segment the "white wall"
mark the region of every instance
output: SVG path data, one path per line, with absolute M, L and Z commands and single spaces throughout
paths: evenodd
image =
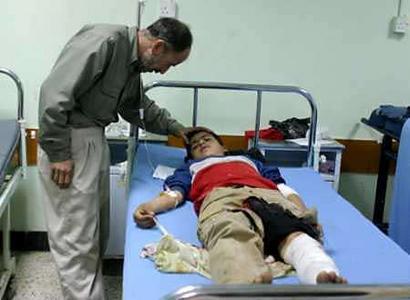
M 155 79 L 217 81 L 252 83 L 298 85 L 311 92 L 318 104 L 320 124 L 328 128 L 334 138 L 371 139 L 379 138 L 377 134 L 359 123 L 361 117 L 368 116 L 372 109 L 383 103 L 391 103 L 397 105 L 408 105 L 410 93 L 410 58 L 410 32 L 402 37 L 389 34 L 390 21 L 397 12 L 398 1 L 374 0 L 309 0 L 257 0 L 249 1 L 227 0 L 179 0 L 179 18 L 189 24 L 194 34 L 194 45 L 191 56 L 187 62 L 171 71 L 165 76 L 145 75 L 146 82 Z M 57 1 L 47 0 L 28 1 L 18 0 L 1 0 L 0 5 L 0 66 L 12 69 L 20 76 L 24 84 L 26 96 L 26 109 L 25 114 L 29 127 L 37 127 L 37 111 L 39 87 L 51 68 L 64 43 L 85 23 L 101 22 L 135 24 L 137 0 L 116 1 L 112 0 L 61 0 Z M 201 93 L 201 99 L 206 99 L 200 106 L 200 122 L 228 134 L 238 134 L 253 125 L 253 95 Z M 297 96 L 267 95 L 264 103 L 263 125 L 272 118 L 280 119 L 291 115 L 306 116 L 308 109 Z M 160 104 L 169 108 L 175 116 L 186 123 L 190 123 L 190 112 L 187 108 L 188 95 L 161 90 L 151 94 Z M 5 80 L 0 80 L 0 115 L 12 109 L 14 98 L 14 86 Z M 142 22 L 146 26 L 156 19 L 158 0 L 147 0 Z M 374 201 L 370 190 L 363 188 L 350 197 L 362 196 L 367 201 Z M 410 0 L 403 0 L 402 14 L 410 15 Z M 32 189 L 38 189 L 34 174 L 29 183 Z M 21 212 L 28 199 L 19 201 Z M 15 227 L 24 227 L 20 221 L 15 221 Z M 351 177 L 352 181 L 346 181 L 353 185 L 357 177 Z M 17 197 L 26 197 L 22 192 Z
M 27 170 L 27 180 L 21 181 L 18 188 L 15 193 L 11 202 L 11 210 L 12 230 L 19 231 L 45 231 L 46 229 L 42 198 L 42 194 L 39 188 L 40 180 L 37 167 L 29 167 Z

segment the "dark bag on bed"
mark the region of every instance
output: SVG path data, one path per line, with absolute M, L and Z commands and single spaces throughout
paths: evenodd
M 378 128 L 383 129 L 390 132 L 395 136 L 400 137 L 401 131 L 403 126 L 405 122 L 410 116 L 410 106 L 406 107 L 402 107 L 390 105 L 380 105 L 380 107 L 376 109 L 371 113 L 368 123 L 371 126 Z
M 310 118 L 307 118 L 301 119 L 293 117 L 282 121 L 271 120 L 269 121 L 269 125 L 274 129 L 276 129 L 280 131 L 283 135 L 285 139 L 289 139 L 304 138 L 306 135 L 308 128 L 309 130 Z

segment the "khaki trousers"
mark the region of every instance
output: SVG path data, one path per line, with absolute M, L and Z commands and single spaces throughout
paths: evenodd
M 103 282 L 101 255 L 105 248 L 108 236 L 109 198 L 109 149 L 104 134 L 103 128 L 94 127 L 90 128 L 72 129 L 71 134 L 71 151 L 74 162 L 74 173 L 71 185 L 68 189 L 60 189 L 50 178 L 49 160 L 45 152 L 40 148 L 39 153 L 39 167 L 44 203 L 50 249 L 54 257 L 61 283 L 64 299 L 94 299 L 102 300 L 106 299 Z
M 264 261 L 263 244 L 264 231 L 262 221 L 253 211 L 243 208 L 242 204 L 244 200 L 252 196 L 261 198 L 270 203 L 276 203 L 289 210 L 297 216 L 302 215 L 302 211 L 295 205 L 282 196 L 280 192 L 274 190 L 244 187 L 236 188 L 227 187 L 225 188 L 215 188 L 206 198 L 201 207 L 198 223 L 198 236 L 201 241 L 209 252 L 210 266 L 210 272 L 212 277 L 216 282 L 221 284 L 230 283 L 236 284 L 245 283 L 250 283 L 258 276 L 270 270 Z

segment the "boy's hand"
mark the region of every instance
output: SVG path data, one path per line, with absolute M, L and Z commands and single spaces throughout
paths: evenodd
M 143 228 L 150 228 L 154 226 L 155 224 L 153 217 L 155 216 L 155 213 L 153 208 L 151 204 L 149 203 L 143 203 L 135 209 L 133 216 L 134 216 L 134 220 L 137 224 L 139 226 Z
M 317 224 L 314 224 L 315 229 L 318 231 L 320 240 L 323 244 L 323 238 L 324 234 L 322 225 L 319 223 L 315 223 Z

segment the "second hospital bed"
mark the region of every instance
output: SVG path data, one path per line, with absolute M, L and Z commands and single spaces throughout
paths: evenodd
M 262 92 L 287 92 L 300 94 L 308 100 L 311 107 L 311 126 L 307 158 L 307 167 L 297 168 L 280 168 L 281 173 L 291 187 L 295 188 L 307 205 L 317 207 L 319 214 L 319 221 L 323 226 L 325 235 L 324 244 L 326 250 L 335 260 L 342 274 L 349 280 L 349 284 L 358 285 L 410 285 L 410 256 L 362 215 L 359 211 L 343 198 L 325 182 L 315 170 L 315 152 L 316 106 L 309 93 L 296 87 L 198 83 L 159 82 L 148 86 L 147 90 L 157 86 L 164 87 L 194 88 L 194 110 L 193 125 L 196 125 L 196 113 L 198 97 L 197 89 L 208 88 L 254 90 L 257 94 L 257 108 L 255 130 L 258 134 Z M 134 167 L 131 176 L 128 209 L 126 219 L 126 240 L 124 258 L 123 283 L 123 299 L 159 299 L 183 287 L 213 284 L 210 280 L 196 274 L 172 274 L 162 273 L 156 270 L 153 262 L 138 255 L 144 245 L 157 241 L 162 237 L 158 228 L 146 229 L 137 228 L 133 220 L 133 211 L 139 204 L 155 197 L 162 189 L 163 182 L 152 177 L 154 168 L 160 164 L 176 168 L 182 164 L 185 150 L 167 146 L 163 144 L 139 144 L 133 163 Z M 191 203 L 187 202 L 184 205 L 173 211 L 158 216 L 161 223 L 175 238 L 200 246 L 196 236 L 196 218 Z M 274 285 L 298 284 L 298 279 L 293 276 L 273 280 Z
M 12 79 L 16 86 L 18 95 L 17 100 L 17 117 L 12 118 L 10 117 L 1 116 L 0 121 L 0 210 L 2 238 L 2 248 L 0 264 L 0 299 L 3 297 L 9 280 L 14 272 L 15 266 L 15 259 L 11 256 L 10 245 L 10 202 L 20 180 L 25 176 L 26 166 L 25 132 L 23 114 L 23 90 L 21 82 L 17 75 L 12 71 L 4 68 L 0 68 L 0 74 L 5 75 Z

